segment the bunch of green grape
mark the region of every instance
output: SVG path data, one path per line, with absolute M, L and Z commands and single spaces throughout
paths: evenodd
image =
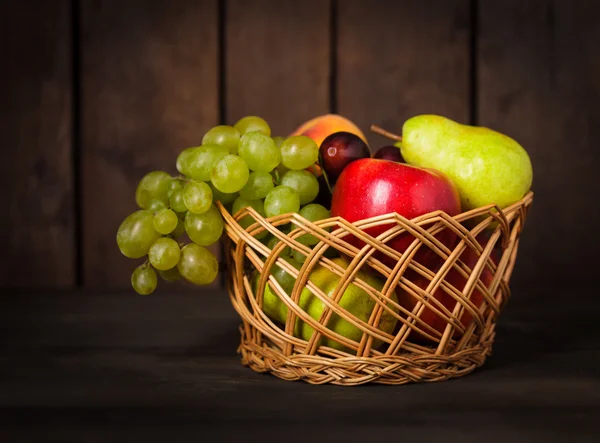
M 136 189 L 136 202 L 140 209 L 127 217 L 117 231 L 117 243 L 120 250 L 126 257 L 137 259 L 147 256 L 147 260 L 132 272 L 131 282 L 135 291 L 144 295 L 152 293 L 156 289 L 159 275 L 165 281 L 185 280 L 196 285 L 210 284 L 217 277 L 219 268 L 217 258 L 206 248 L 218 241 L 223 233 L 224 221 L 214 202 L 219 201 L 235 215 L 241 208 L 252 207 L 262 216 L 270 217 L 297 211 L 311 222 L 329 217 L 329 211 L 321 205 L 312 203 L 319 193 L 319 182 L 309 168 L 317 162 L 319 148 L 312 139 L 305 136 L 271 137 L 271 129 L 266 121 L 256 116 L 248 116 L 239 120 L 234 126 L 220 125 L 209 130 L 203 137 L 201 145 L 183 150 L 176 159 L 176 168 L 180 175 L 173 176 L 163 171 L 152 171 L 142 178 Z M 299 238 L 300 243 L 311 245 L 318 243 L 316 237 L 307 234 Z M 240 225 L 245 228 L 256 222 L 249 215 L 240 220 Z M 255 236 L 260 240 L 266 241 L 269 232 L 265 231 Z

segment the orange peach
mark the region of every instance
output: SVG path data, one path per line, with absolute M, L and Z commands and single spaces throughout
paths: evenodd
M 368 144 L 366 137 L 360 129 L 350 120 L 337 114 L 326 114 L 314 118 L 304 123 L 291 133 L 290 136 L 303 135 L 311 137 L 319 147 L 324 139 L 332 133 L 344 131 L 355 134 L 362 139 Z

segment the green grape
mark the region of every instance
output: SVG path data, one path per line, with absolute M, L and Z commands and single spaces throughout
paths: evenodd
M 168 197 L 170 198 L 175 191 L 177 190 L 181 190 L 182 188 L 181 180 L 177 179 L 172 179 L 169 185 Z
M 117 244 L 122 254 L 127 257 L 135 259 L 145 256 L 148 252 L 151 246 L 161 235 L 155 230 L 153 222 L 154 216 L 150 211 L 144 210 L 138 210 L 127 217 L 122 223 L 118 229 L 117 236 Z
M 163 171 L 152 171 L 144 176 L 140 181 L 136 189 L 136 202 L 139 207 L 143 209 L 149 209 L 151 203 L 155 200 L 159 200 L 165 203 L 168 203 L 168 194 L 172 177 L 167 173 Z
M 213 282 L 218 274 L 218 262 L 215 256 L 209 250 L 204 247 L 194 243 L 190 243 L 181 249 L 181 257 L 177 266 L 178 269 L 183 278 L 189 282 L 198 285 L 209 284 Z
M 212 128 L 204 135 L 202 142 L 203 145 L 215 145 L 222 146 L 228 149 L 229 153 L 236 154 L 238 150 L 238 146 L 240 139 L 240 132 L 234 127 L 226 125 L 220 125 Z
M 300 208 L 300 202 L 298 193 L 291 188 L 290 187 L 281 185 L 276 187 L 272 190 L 269 193 L 265 198 L 264 205 L 265 212 L 267 217 L 271 217 L 288 213 L 298 212 Z
M 173 210 L 169 209 L 164 209 L 155 214 L 153 222 L 155 230 L 161 234 L 166 235 L 174 231 L 178 223 L 178 219 L 177 215 Z
M 233 193 L 237 192 L 243 188 L 247 181 L 249 176 L 249 170 L 247 165 L 243 159 L 239 156 L 230 154 L 217 161 L 213 167 L 211 173 L 211 181 L 218 190 L 224 193 Z
M 202 182 L 188 182 L 185 186 L 183 192 L 183 198 L 186 208 L 191 212 L 197 214 L 201 214 L 209 209 L 213 199 L 212 191 L 206 183 Z
M 235 215 L 243 208 L 247 207 L 251 207 L 255 209 L 259 214 L 264 214 L 264 206 L 263 201 L 259 200 L 253 200 L 247 199 L 241 196 L 240 196 L 233 202 L 231 214 Z
M 284 166 L 290 169 L 297 170 L 305 169 L 317 162 L 319 150 L 319 148 L 315 142 L 309 137 L 300 135 L 287 138 L 282 144 L 280 149 L 281 151 L 282 162 Z
M 310 204 L 305 206 L 300 209 L 299 215 L 312 222 L 325 219 L 330 217 L 330 211 L 326 209 L 326 208 L 319 204 Z M 301 243 L 309 246 L 316 245 L 320 240 L 312 234 L 306 234 L 296 239 Z M 331 228 L 327 228 L 324 230 L 329 231 Z
M 253 132 L 242 135 L 239 146 L 239 155 L 247 164 L 250 170 L 261 172 L 271 172 L 281 161 L 281 153 L 273 141 L 270 137 L 259 132 Z
M 183 213 L 184 217 L 182 218 L 181 218 L 178 213 L 178 223 L 176 227 L 172 233 L 171 232 L 172 237 L 176 239 L 181 237 L 185 232 L 185 216 L 189 213 L 187 212 Z
M 155 270 L 151 267 L 147 265 L 141 265 L 134 270 L 131 277 L 131 284 L 133 288 L 138 294 L 143 295 L 148 295 L 154 292 L 157 286 L 157 276 Z
M 189 177 L 190 175 L 189 173 L 190 157 L 202 147 L 200 145 L 195 147 L 190 147 L 183 150 L 178 156 L 176 162 L 176 169 L 183 175 Z
M 281 179 L 281 185 L 288 186 L 293 189 L 298 193 L 300 200 L 300 204 L 304 205 L 314 200 L 317 196 L 319 192 L 319 183 L 316 177 L 310 172 L 306 170 L 291 170 L 286 172 Z
M 180 280 L 182 277 L 178 270 L 177 266 L 176 266 L 172 268 L 167 270 L 160 270 L 159 269 L 158 274 L 164 281 L 171 282 Z
M 279 136 L 274 136 L 276 137 L 272 137 L 273 140 L 277 148 L 280 148 L 281 146 L 281 145 L 285 139 L 283 137 Z
M 307 257 L 307 256 L 300 252 L 296 250 L 292 251 L 292 258 L 298 262 L 302 264 L 306 261 Z
M 189 157 L 188 170 L 188 176 L 196 180 L 203 181 L 210 181 L 210 173 L 213 166 L 219 159 L 229 154 L 227 147 L 214 145 L 202 145 L 199 149 L 194 151 Z
M 276 237 L 275 236 L 271 236 L 266 245 L 269 249 L 273 250 L 281 241 Z M 287 257 L 291 256 L 291 249 L 290 247 L 286 245 L 281 251 L 279 255 L 279 256 L 283 257 Z
M 263 119 L 257 116 L 247 116 L 240 119 L 234 126 L 238 130 L 241 135 L 251 132 L 257 131 L 269 136 L 271 135 L 271 130 L 267 122 Z
M 208 182 L 209 186 L 210 186 L 213 193 L 213 200 L 216 201 L 220 201 L 223 205 L 227 205 L 231 203 L 238 197 L 238 193 L 234 192 L 235 193 L 224 193 L 218 190 L 212 183 L 213 182 Z
M 185 230 L 191 240 L 195 243 L 202 246 L 208 246 L 218 241 L 223 231 L 224 223 L 221 215 L 214 203 L 206 212 L 199 214 L 188 213 L 185 219 Z
M 173 191 L 170 197 L 170 207 L 176 212 L 182 213 L 188 210 L 185 204 L 183 196 L 184 194 L 183 189 L 177 189 Z
M 233 204 L 231 213 L 235 215 L 238 212 L 242 209 L 246 207 L 251 207 L 257 211 L 261 216 L 265 216 L 264 208 L 264 204 L 262 200 L 249 200 L 244 198 L 240 196 L 235 200 Z M 251 215 L 247 215 L 238 221 L 238 222 L 243 229 L 246 229 L 257 222 Z M 257 240 L 261 240 L 265 238 L 270 234 L 265 230 L 260 233 L 254 236 Z
M 180 248 L 178 243 L 171 238 L 163 237 L 155 241 L 151 247 L 148 254 L 151 265 L 158 270 L 165 270 L 170 269 L 177 265 L 180 258 Z
M 150 204 L 148 208 L 148 210 L 154 214 L 158 213 L 162 210 L 167 208 L 167 206 L 163 201 L 159 200 L 153 200 Z
M 252 172 L 249 176 L 248 180 L 245 186 L 240 190 L 239 194 L 244 198 L 250 200 L 255 200 L 264 199 L 270 190 L 274 189 L 273 179 L 270 173 L 264 172 Z

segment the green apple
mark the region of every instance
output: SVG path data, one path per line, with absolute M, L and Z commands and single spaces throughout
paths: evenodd
M 345 290 L 339 302 L 340 306 L 360 320 L 368 322 L 372 312 L 376 306 L 376 302 L 362 289 L 352 282 Z M 339 276 L 322 266 L 316 266 L 310 274 L 309 280 L 331 298 L 342 280 Z M 263 307 L 264 312 L 272 319 L 281 323 L 285 323 L 287 315 L 287 307 L 276 294 L 275 295 L 267 284 L 265 289 Z M 359 342 L 363 334 L 360 329 L 338 315 L 334 313 L 327 324 L 327 328 L 346 338 Z M 319 320 L 325 308 L 325 304 L 305 286 L 300 295 L 299 306 L 315 320 Z M 387 311 L 383 310 L 378 327 L 382 332 L 392 333 L 397 323 L 397 318 Z M 308 341 L 313 333 L 313 328 L 297 317 L 293 335 Z M 378 278 L 359 270 L 356 276 L 378 291 L 383 290 L 384 282 Z M 336 349 L 348 351 L 346 347 L 334 340 L 326 337 L 321 337 L 320 344 Z M 346 269 L 348 263 L 343 258 L 335 258 L 334 262 Z M 377 348 L 382 344 L 381 340 L 374 339 L 372 344 L 373 348 Z M 286 288 L 286 293 L 290 294 L 294 283 Z M 394 292 L 391 297 L 393 301 L 398 302 Z M 258 280 L 256 278 L 255 283 L 255 290 Z

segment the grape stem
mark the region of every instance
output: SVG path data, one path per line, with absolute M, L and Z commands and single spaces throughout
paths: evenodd
M 322 157 L 320 153 L 319 152 L 318 161 L 318 165 L 320 166 L 325 182 L 330 193 L 330 195 L 333 195 L 333 191 L 326 172 L 322 161 Z
M 378 134 L 390 139 L 397 141 L 402 141 L 402 137 L 398 135 L 388 131 L 378 126 L 378 125 L 373 124 L 369 127 L 371 131 Z
M 182 175 L 179 175 L 173 178 L 176 180 L 179 180 L 188 183 L 194 181 Z
M 273 181 L 276 186 L 278 186 L 282 183 L 280 183 L 281 178 L 279 173 L 276 169 L 274 172 L 274 174 L 275 176 Z

